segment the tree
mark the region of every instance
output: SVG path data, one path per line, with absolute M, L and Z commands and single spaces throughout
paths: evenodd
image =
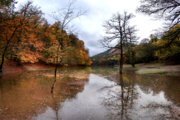
M 57 36 L 57 39 L 59 44 L 57 49 L 56 62 L 55 73 L 55 77 L 54 82 L 52 86 L 51 93 L 53 93 L 53 90 L 55 86 L 56 80 L 56 75 L 58 64 L 58 63 L 62 61 L 59 61 L 58 62 L 59 54 L 60 50 L 64 48 L 63 44 L 63 40 L 62 35 L 63 37 L 63 32 L 67 29 L 68 25 L 75 19 L 85 14 L 85 12 L 74 8 L 74 2 L 73 0 L 69 0 L 68 3 L 67 7 L 63 9 L 62 9 L 54 15 L 53 16 L 59 24 L 59 27 L 57 27 L 56 33 L 59 32 L 60 32 L 59 36 Z
M 0 0 L 0 5 L 3 5 L 8 6 L 13 2 L 15 1 L 13 0 Z
M 161 39 L 157 41 L 154 43 L 157 47 L 158 49 L 156 51 L 156 56 L 161 60 L 169 61 L 172 62 L 179 63 L 180 59 L 180 33 L 179 35 L 180 31 L 180 25 L 178 24 L 179 25 L 175 25 L 172 27 L 166 32 L 164 34 Z
M 29 26 L 31 22 L 36 23 L 38 17 L 38 20 L 41 15 L 42 14 L 40 10 L 32 5 L 32 2 L 28 2 L 18 11 L 14 11 L 16 10 L 11 8 L 8 12 L 7 10 L 7 15 L 8 15 L 7 19 L 2 22 L 0 22 L 0 28 L 1 34 L 0 34 L 2 41 L 4 41 L 3 51 L 2 51 L 0 67 L 0 72 L 2 72 L 4 62 L 6 54 L 8 49 L 11 44 L 14 44 L 20 40 L 16 39 L 17 38 L 17 34 L 21 34 L 21 31 L 26 30 L 27 26 Z
M 91 61 L 88 55 L 88 50 L 85 49 L 84 42 L 80 40 L 76 35 L 67 33 L 68 26 L 71 21 L 80 16 L 84 13 L 73 8 L 74 2 L 69 1 L 68 7 L 62 10 L 62 15 L 55 17 L 57 18 L 55 23 L 51 25 L 42 17 L 42 13 L 39 8 L 32 6 L 32 2 L 28 2 L 19 9 L 15 9 L 16 2 L 13 1 L 5 5 L 1 2 L 4 0 L 0 0 L 0 19 L 0 35 L 0 71 L 2 71 L 3 66 L 5 59 L 12 60 L 19 63 L 35 63 L 40 61 L 49 64 L 56 64 L 56 68 L 57 70 L 57 65 L 61 65 L 65 64 L 72 65 L 90 65 Z M 62 56 L 64 60 L 62 62 Z
M 141 43 L 139 45 L 135 46 L 136 56 L 136 61 L 139 63 L 143 63 L 141 62 L 146 63 L 151 62 L 157 60 L 157 56 L 156 58 L 155 53 L 157 49 L 157 48 L 154 44 L 157 40 L 157 38 L 156 37 L 152 37 L 150 40 L 146 38 L 142 40 L 141 39 Z
M 122 74 L 123 64 L 123 47 L 125 47 L 125 46 L 128 41 L 128 28 L 130 28 L 129 23 L 130 19 L 134 16 L 131 14 L 129 14 L 125 12 L 124 13 L 123 15 L 119 13 L 113 15 L 112 18 L 111 18 L 107 21 L 106 22 L 104 26 L 106 31 L 106 35 L 102 41 L 101 42 L 105 47 L 112 48 L 120 50 L 120 74 Z M 116 44 L 113 44 L 114 43 Z
M 141 12 L 149 15 L 153 14 L 157 14 L 159 13 L 160 15 L 164 15 L 166 18 L 167 19 L 171 21 L 173 25 L 175 24 L 179 24 L 180 22 L 180 1 L 178 0 L 142 0 L 141 3 L 141 5 L 137 10 Z
M 63 31 L 67 30 L 68 29 L 68 25 L 75 19 L 85 14 L 85 11 L 79 10 L 74 8 L 74 2 L 73 0 L 69 0 L 68 3 L 67 7 L 64 8 L 54 14 L 53 16 L 55 19 L 55 20 L 59 22 L 59 27 L 57 31 L 60 30 L 60 34 L 58 39 L 59 45 L 57 50 L 56 63 L 57 65 L 59 61 L 58 62 L 59 50 L 62 49 L 63 49 L 62 42 L 62 37 L 61 37 L 63 33 Z
M 127 31 L 128 45 L 127 43 L 128 53 L 129 63 L 133 66 L 131 67 L 135 67 L 135 50 L 132 48 L 134 47 L 136 42 L 137 42 L 138 38 L 136 35 L 136 31 L 138 31 L 134 28 L 136 27 L 128 27 Z

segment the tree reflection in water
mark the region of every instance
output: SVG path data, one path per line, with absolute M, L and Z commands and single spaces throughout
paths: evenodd
M 51 94 L 53 95 L 54 88 L 56 83 L 57 71 L 57 67 L 55 67 L 54 74 L 54 81 L 51 88 Z
M 179 83 L 180 77 L 176 77 L 161 75 L 138 75 L 130 71 L 124 72 L 122 76 L 118 75 L 116 70 L 102 68 L 100 69 L 95 69 L 95 71 L 89 75 L 89 71 L 83 70 L 72 69 L 66 72 L 62 68 L 60 72 L 57 68 L 56 75 L 54 70 L 27 72 L 15 77 L 11 75 L 0 77 L 0 119 L 5 120 L 14 119 L 23 120 L 27 119 L 38 120 L 60 120 L 61 118 L 65 120 L 75 120 L 91 118 L 101 120 L 129 120 L 140 119 L 145 120 L 150 119 L 157 120 L 161 119 L 174 120 L 179 119 L 179 92 Z
M 59 116 L 58 118 L 59 114 L 58 116 L 59 105 L 59 101 L 56 101 L 55 97 L 54 96 L 54 88 L 56 84 L 57 71 L 57 67 L 55 67 L 54 72 L 54 81 L 51 88 L 51 94 L 53 106 L 55 112 L 55 116 L 56 118 L 54 119 L 59 120 Z
M 131 79 L 126 79 L 126 81 L 124 81 L 124 77 L 123 74 L 121 74 L 117 75 L 117 79 L 120 79 L 117 81 L 117 85 L 116 85 L 114 90 L 110 92 L 108 99 L 105 99 L 105 104 L 109 110 L 110 111 L 108 116 L 110 120 L 111 119 L 115 120 L 118 119 L 125 120 L 129 120 L 130 118 L 129 114 L 131 113 L 128 110 L 132 108 L 134 101 L 135 96 L 134 91 L 134 81 Z
M 152 77 L 148 76 L 139 75 L 129 72 L 125 72 L 121 75 L 114 74 L 111 76 L 106 77 L 110 80 L 115 81 L 116 81 L 116 85 L 109 89 L 111 91 L 107 94 L 109 95 L 104 100 L 105 105 L 109 112 L 108 113 L 108 118 L 114 120 L 119 119 L 123 120 L 144 119 L 144 120 L 149 119 L 159 120 L 160 119 L 169 119 L 167 120 L 175 119 L 179 119 L 178 115 L 180 115 L 179 112 L 180 109 L 174 104 L 166 98 L 165 93 L 163 93 L 167 91 L 156 91 L 155 89 L 158 85 L 160 89 L 161 88 L 163 87 L 160 85 L 167 86 L 168 86 L 168 84 L 162 83 L 161 79 L 165 82 L 167 82 L 168 78 L 167 80 L 163 79 L 165 77 L 160 77 L 157 75 Z M 154 85 L 153 81 L 155 81 L 156 85 Z M 156 79 L 158 78 L 158 84 L 156 80 Z M 170 79 L 169 81 L 174 81 Z
M 52 96 L 52 103 L 54 110 L 55 114 L 54 118 L 55 117 L 54 119 L 57 120 L 59 120 L 59 114 L 58 113 L 60 105 L 59 106 L 59 101 L 56 101 L 56 100 L 53 93 L 51 94 Z

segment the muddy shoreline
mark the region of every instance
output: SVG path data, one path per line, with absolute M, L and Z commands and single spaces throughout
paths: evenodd
M 55 65 L 49 64 L 38 63 L 30 64 L 31 63 L 27 64 L 20 64 L 20 66 L 17 62 L 9 61 L 8 61 L 4 64 L 3 69 L 3 73 L 2 71 L 1 75 L 8 74 L 13 74 L 22 73 L 26 71 L 34 71 L 41 70 L 54 69 L 55 67 Z M 64 66 L 66 67 L 62 66 L 58 66 L 58 68 L 66 68 L 64 67 L 73 68 L 79 68 L 88 67 L 86 66 Z
M 124 70 L 135 70 L 137 74 L 158 74 L 175 73 L 180 73 L 180 65 L 171 65 L 155 64 L 137 64 L 135 68 L 132 68 L 131 65 L 126 65 L 125 63 L 124 68 Z M 4 64 L 3 69 L 3 73 L 2 71 L 1 75 L 8 74 L 15 74 L 22 73 L 26 71 L 34 71 L 41 70 L 54 69 L 55 65 L 50 65 L 41 63 L 29 64 L 23 64 L 19 65 L 15 62 L 11 61 L 8 61 Z M 68 68 L 79 68 L 86 67 L 88 66 L 68 66 Z M 59 66 L 58 68 L 64 68 L 63 66 Z

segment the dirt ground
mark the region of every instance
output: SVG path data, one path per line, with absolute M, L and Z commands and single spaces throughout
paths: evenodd
M 26 64 L 18 65 L 16 62 L 8 61 L 4 64 L 3 69 L 3 70 L 2 74 L 12 74 L 21 73 L 25 71 L 32 71 L 41 70 L 45 70 L 49 68 L 53 68 L 53 66 L 46 65 L 40 64 Z

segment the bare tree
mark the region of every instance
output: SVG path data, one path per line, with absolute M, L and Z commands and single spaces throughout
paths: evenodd
M 77 1 L 73 0 L 69 0 L 67 6 L 64 8 L 60 9 L 56 12 L 53 12 L 53 15 L 52 15 L 55 20 L 60 22 L 61 24 L 60 29 L 62 30 L 66 30 L 68 29 L 68 25 L 74 20 L 77 18 L 79 18 L 81 16 L 85 15 L 87 11 L 86 10 L 82 10 L 78 8 L 75 7 L 75 2 Z
M 128 28 L 130 28 L 129 23 L 130 19 L 134 16 L 131 14 L 129 14 L 126 12 L 125 11 L 123 15 L 119 13 L 113 15 L 112 18 L 111 18 L 107 21 L 106 22 L 104 26 L 106 31 L 106 36 L 104 36 L 104 38 L 101 42 L 104 47 L 106 47 L 120 50 L 120 74 L 122 74 L 123 64 L 123 48 L 126 44 L 128 41 L 128 36 L 129 36 L 128 32 Z
M 53 13 L 53 15 L 52 15 L 54 19 L 58 22 L 59 22 L 59 28 L 62 34 L 63 31 L 67 30 L 69 25 L 74 19 L 78 18 L 86 13 L 87 12 L 80 9 L 74 7 L 75 3 L 75 1 L 73 0 L 69 0 L 67 5 L 66 7 L 61 9 L 58 11 Z M 60 61 L 58 61 L 59 54 L 59 50 L 62 48 L 63 48 L 62 43 L 62 39 L 61 35 L 62 37 L 61 33 L 60 35 L 58 40 L 59 44 L 57 51 L 56 62 L 56 64 L 60 63 Z
M 154 14 L 158 14 L 162 16 L 163 14 L 166 18 L 166 19 L 170 20 L 172 23 L 172 25 L 177 24 L 179 24 L 180 22 L 180 1 L 178 0 L 141 0 L 141 5 L 137 10 L 141 12 L 149 15 Z
M 53 93 L 53 90 L 55 86 L 56 80 L 56 75 L 58 64 L 61 63 L 61 59 L 59 62 L 59 53 L 61 49 L 63 49 L 62 37 L 62 33 L 67 30 L 70 23 L 77 18 L 78 18 L 86 13 L 86 11 L 84 11 L 78 8 L 75 8 L 75 1 L 73 0 L 69 0 L 67 5 L 66 7 L 61 9 L 57 12 L 54 12 L 52 16 L 53 16 L 53 17 L 57 22 L 58 24 L 59 22 L 59 29 L 61 32 L 57 38 L 59 44 L 57 50 L 56 61 L 55 65 L 56 63 L 55 72 L 55 77 L 54 82 L 51 89 L 51 93 Z

